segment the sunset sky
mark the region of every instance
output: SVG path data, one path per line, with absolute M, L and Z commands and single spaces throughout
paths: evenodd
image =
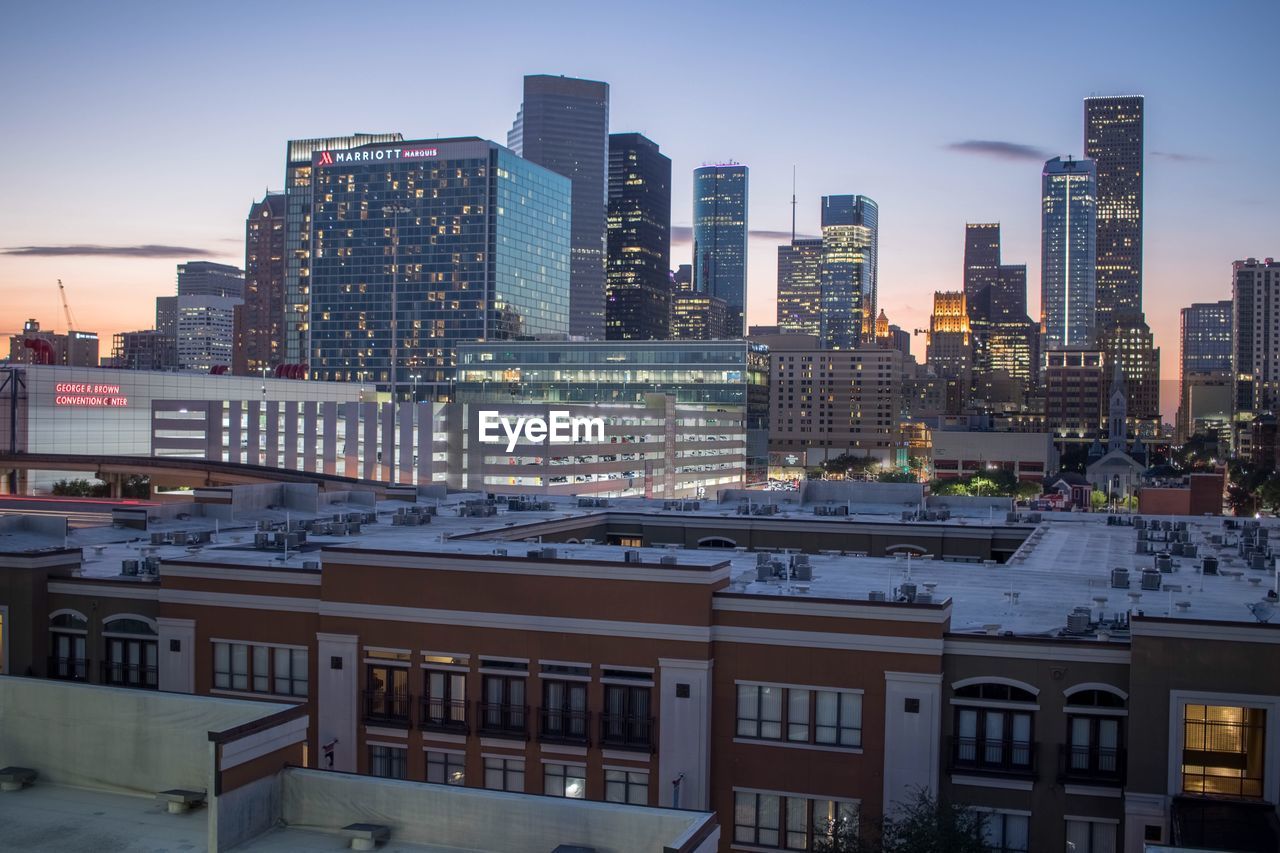
M 505 143 L 526 73 L 560 73 L 610 82 L 612 130 L 646 133 L 673 159 L 673 264 L 688 261 L 692 169 L 703 163 L 734 159 L 751 167 L 748 322 L 773 323 L 777 246 L 789 231 L 792 167 L 797 168 L 798 231 L 815 233 L 822 194 L 862 193 L 880 207 L 880 299 L 891 320 L 909 329 L 926 327 L 932 291 L 960 288 L 964 222 L 1000 221 L 1007 263 L 1027 263 L 1032 316 L 1039 311 L 1039 184 L 1042 162 L 1053 155 L 1082 155 L 1082 98 L 1093 93 L 1146 95 L 1145 309 L 1162 351 L 1166 415 L 1177 374 L 1179 307 L 1228 297 L 1231 261 L 1280 254 L 1280 72 L 1266 38 L 1280 28 L 1280 2 L 1076 3 L 1052 7 L 1023 3 L 554 3 L 419 4 L 348 1 L 340 3 L 8 3 L 0 43 L 5 94 L 0 114 L 0 332 L 15 332 L 28 316 L 59 330 L 65 328 L 55 280 L 63 279 L 79 327 L 101 333 L 106 355 L 112 332 L 152 326 L 154 296 L 174 292 L 176 263 L 198 257 L 243 265 L 243 220 L 254 198 L 282 186 L 285 140 L 363 131 L 401 131 L 409 138 L 474 134 Z

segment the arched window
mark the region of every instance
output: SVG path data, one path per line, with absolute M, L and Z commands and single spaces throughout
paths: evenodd
M 87 675 L 86 640 L 88 621 L 84 614 L 70 609 L 56 611 L 50 615 L 50 629 L 51 653 L 47 666 L 48 677 L 72 680 L 85 680 Z
M 103 627 L 105 634 L 125 634 L 149 636 L 153 637 L 159 634 L 153 622 L 144 618 L 131 615 L 120 615 L 106 618 Z
M 726 537 L 718 536 L 713 536 L 700 539 L 697 544 L 699 548 L 712 548 L 729 549 L 737 547 L 736 542 Z
M 113 685 L 153 689 L 158 687 L 158 633 L 154 620 L 134 614 L 118 614 L 104 619 L 103 629 L 106 651 L 106 657 L 102 665 L 104 682 Z
M 87 631 L 88 619 L 77 611 L 65 610 L 58 611 L 50 617 L 50 628 L 57 630 Z
M 1119 785 L 1124 783 L 1125 755 L 1123 746 L 1126 697 L 1121 691 L 1108 685 L 1096 684 L 1082 684 L 1066 690 L 1065 707 L 1067 714 L 1067 742 L 1064 748 L 1063 775 L 1065 779 L 1081 783 Z
M 1036 702 L 1036 696 L 1031 692 L 1021 687 L 1012 684 L 992 682 L 979 682 L 966 684 L 954 690 L 953 695 L 957 698 L 1019 702 Z
M 953 684 L 954 727 L 952 749 L 952 765 L 955 769 L 1005 773 L 1012 775 L 1029 775 L 1034 773 L 1036 746 L 1033 739 L 1033 724 L 1036 698 L 1035 687 L 995 677 L 988 679 L 969 679 Z

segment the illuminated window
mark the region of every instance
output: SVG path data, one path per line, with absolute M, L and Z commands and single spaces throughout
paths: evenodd
M 1264 747 L 1266 723 L 1264 709 L 1188 704 L 1184 706 L 1184 738 L 1182 764 L 1183 792 L 1236 797 L 1262 797 Z

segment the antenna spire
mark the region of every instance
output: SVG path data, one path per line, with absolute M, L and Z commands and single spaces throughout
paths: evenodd
M 791 203 L 792 208 L 791 227 L 791 240 L 794 245 L 796 237 L 796 167 L 793 163 L 793 189 Z

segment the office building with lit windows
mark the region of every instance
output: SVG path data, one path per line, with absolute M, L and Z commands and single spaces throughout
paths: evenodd
M 1042 319 L 1045 349 L 1092 346 L 1096 329 L 1095 318 L 1096 300 L 1095 239 L 1097 215 L 1095 167 L 1093 161 L 1055 158 L 1046 162 L 1042 176 Z
M 692 291 L 677 291 L 672 294 L 670 304 L 669 337 L 673 340 L 723 340 L 731 337 L 729 326 L 729 310 L 724 300 L 717 297 Z
M 607 288 L 605 323 L 605 338 L 612 340 L 661 340 L 669 337 L 670 294 L 671 290 L 670 270 L 671 160 L 661 153 L 657 144 L 638 133 L 610 134 L 609 144 Z
M 1142 316 L 1143 224 L 1144 97 L 1140 96 L 1091 96 L 1084 100 L 1084 156 L 1095 163 L 1097 195 L 1096 258 L 1097 324 L 1100 330 L 1115 321 Z
M 262 370 L 273 369 L 284 362 L 284 289 L 285 255 L 284 248 L 286 197 L 283 193 L 268 193 L 262 200 L 253 204 L 246 221 L 246 236 L 244 282 L 244 304 L 236 309 L 234 318 L 235 338 L 232 372 L 239 375 L 261 374 Z
M 1180 404 L 1177 419 L 1179 441 L 1183 441 L 1196 432 L 1196 422 L 1202 418 L 1213 417 L 1218 420 L 1229 420 L 1231 408 L 1229 386 L 1231 382 L 1233 300 L 1223 301 L 1193 304 L 1181 310 L 1180 350 Z
M 1232 371 L 1234 384 L 1234 411 L 1237 417 L 1280 409 L 1280 264 L 1270 258 L 1261 261 L 1251 258 L 1233 263 Z
M 819 238 L 799 238 L 778 247 L 778 277 L 776 315 L 779 333 L 788 334 L 805 334 L 817 336 L 821 334 L 821 279 L 823 239 Z
M 291 140 L 286 144 L 285 179 L 286 211 L 285 215 L 284 334 L 283 360 L 288 363 L 305 363 L 309 357 L 310 303 L 311 222 L 313 155 L 320 150 L 337 151 L 370 144 L 400 142 L 403 138 L 400 133 L 358 133 L 354 135 Z
M 693 253 L 692 288 L 697 292 L 718 298 L 726 303 L 728 315 L 728 337 L 741 337 L 745 330 L 747 287 L 748 207 L 748 166 L 728 163 L 700 167 L 694 170 Z
M 313 154 L 310 256 L 310 375 L 322 381 L 365 381 L 386 390 L 394 383 L 400 397 L 413 392 L 420 400 L 446 397 L 453 375 L 455 345 L 460 342 L 564 334 L 569 330 L 570 181 L 490 141 L 468 137 L 319 150 Z M 392 344 L 393 321 L 397 340 Z
M 873 200 L 861 195 L 823 196 L 821 220 L 823 246 L 820 279 L 820 339 L 825 349 L 854 349 L 865 340 L 874 338 L 877 298 L 878 206 Z

